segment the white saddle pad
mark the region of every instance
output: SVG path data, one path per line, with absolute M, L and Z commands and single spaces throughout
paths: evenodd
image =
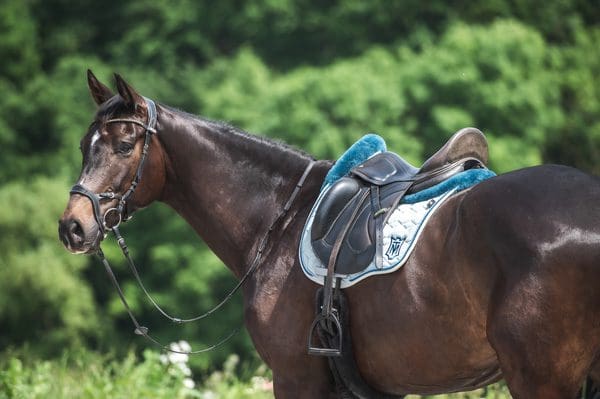
M 383 263 L 381 268 L 376 267 L 374 259 L 364 271 L 352 274 L 335 274 L 335 277 L 341 277 L 341 288 L 347 288 L 370 276 L 381 274 L 391 273 L 397 270 L 406 262 L 427 222 L 436 209 L 458 189 L 453 189 L 443 194 L 425 201 L 412 204 L 401 204 L 393 211 L 383 229 Z M 311 280 L 323 286 L 327 270 L 327 265 L 322 263 L 313 251 L 310 240 L 311 228 L 317 208 L 328 189 L 327 187 L 320 194 L 308 218 L 300 241 L 299 252 L 300 264 L 305 275 Z

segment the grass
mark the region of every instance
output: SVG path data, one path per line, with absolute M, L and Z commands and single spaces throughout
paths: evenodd
M 103 399 L 107 398 L 118 399 L 150 398 L 155 399 L 182 399 L 195 398 L 206 399 L 229 398 L 233 399 L 252 398 L 258 399 L 272 398 L 272 388 L 266 367 L 262 367 L 255 371 L 255 376 L 246 381 L 240 380 L 235 374 L 238 358 L 233 354 L 225 364 L 223 370 L 213 373 L 199 385 L 191 379 L 189 368 L 169 361 L 167 357 L 153 351 L 145 351 L 141 359 L 131 352 L 123 359 L 117 359 L 112 356 L 82 350 L 63 354 L 62 358 L 51 360 L 43 360 L 32 358 L 28 355 L 11 353 L 0 357 L 0 399 L 45 399 L 49 398 L 66 399 Z
M 509 399 L 512 397 L 504 383 L 496 383 L 485 388 L 463 393 L 457 393 L 432 396 L 426 396 L 410 395 L 406 396 L 406 399 L 416 399 L 420 398 L 423 399 L 427 398 L 436 399 Z
M 270 374 L 264 365 L 253 371 L 253 377 L 243 380 L 238 377 L 239 359 L 236 355 L 231 355 L 220 371 L 215 372 L 200 382 L 194 382 L 185 357 L 174 360 L 151 350 L 146 350 L 141 358 L 131 353 L 123 359 L 117 359 L 113 356 L 82 350 L 67 352 L 60 358 L 52 360 L 41 360 L 22 353 L 5 353 L 0 359 L 0 399 L 44 399 L 49 398 L 72 399 L 103 399 L 107 398 L 122 399 L 148 398 L 159 399 L 186 399 L 190 398 L 209 399 L 264 399 L 273 397 Z M 510 398 L 507 389 L 502 385 L 496 384 L 485 389 L 464 393 L 436 396 L 427 398 L 446 399 L 499 399 Z M 410 395 L 406 399 L 416 399 L 420 396 Z

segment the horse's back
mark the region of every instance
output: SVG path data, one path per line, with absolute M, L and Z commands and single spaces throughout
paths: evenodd
M 513 222 L 512 215 L 522 217 L 521 224 L 525 229 L 527 225 L 537 227 L 537 223 L 570 223 L 575 225 L 579 228 L 591 228 L 600 225 L 600 179 L 571 167 L 556 165 L 545 165 L 527 168 L 497 176 L 478 185 L 468 192 L 465 198 L 465 205 L 473 209 L 479 208 L 484 212 L 488 211 L 488 216 Z

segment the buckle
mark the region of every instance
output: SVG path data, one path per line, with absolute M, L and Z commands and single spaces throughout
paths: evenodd
M 113 208 L 109 208 L 105 213 L 103 218 L 103 222 L 104 228 L 108 230 L 113 229 L 119 226 L 122 220 L 122 216 L 118 209 L 114 207 Z

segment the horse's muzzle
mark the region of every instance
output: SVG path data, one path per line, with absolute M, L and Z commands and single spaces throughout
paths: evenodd
M 59 237 L 66 249 L 75 254 L 95 252 L 97 244 L 95 243 L 96 239 L 92 240 L 86 238 L 86 234 L 80 222 L 74 218 L 62 218 L 59 222 L 59 227 L 58 229 Z

